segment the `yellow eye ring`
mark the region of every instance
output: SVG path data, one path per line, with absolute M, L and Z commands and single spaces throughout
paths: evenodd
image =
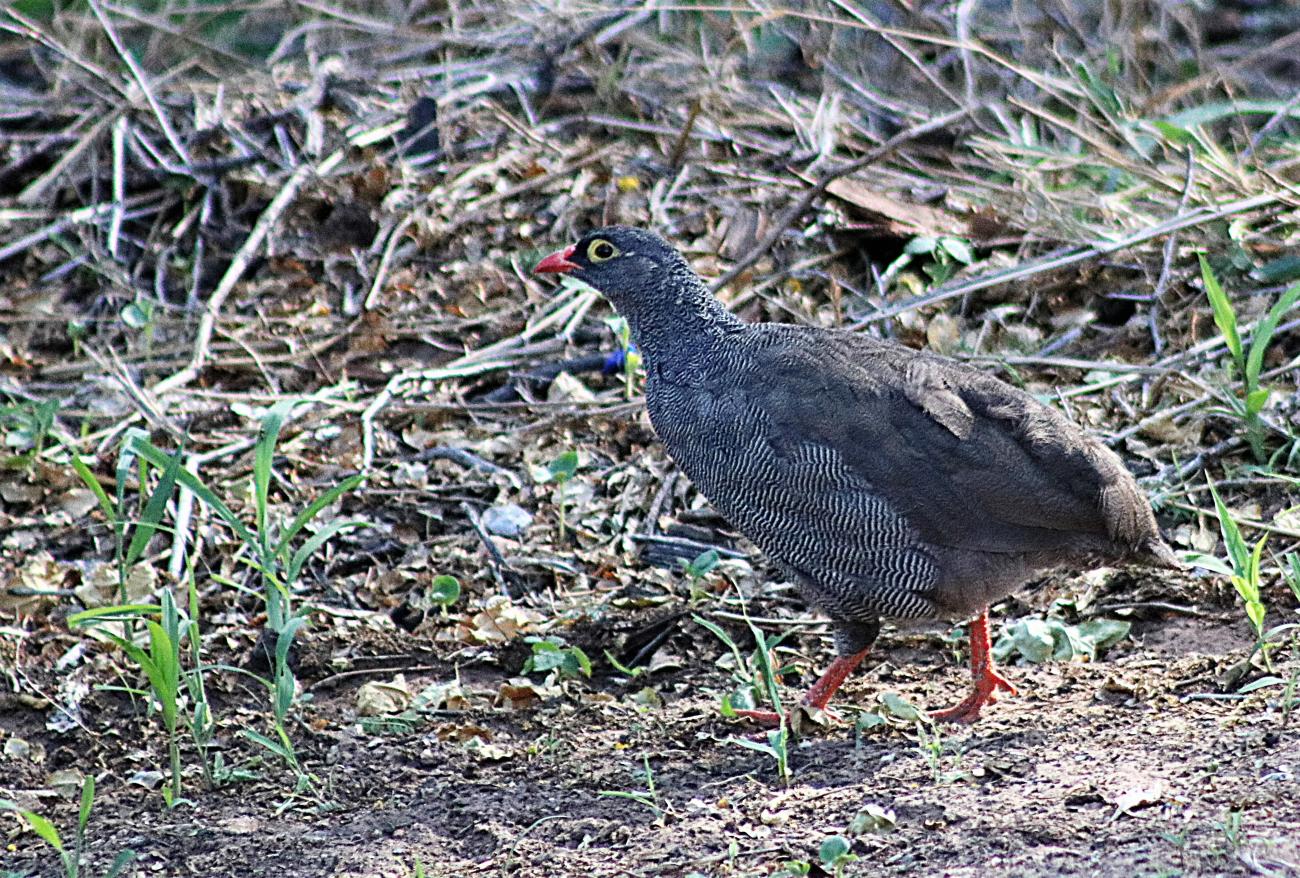
M 591 242 L 587 249 L 587 256 L 589 260 L 594 263 L 604 262 L 617 256 L 620 252 L 615 246 L 605 239 L 598 239 Z

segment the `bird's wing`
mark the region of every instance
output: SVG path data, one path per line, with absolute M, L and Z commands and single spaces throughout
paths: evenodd
M 832 450 L 851 490 L 865 490 L 883 499 L 930 544 L 986 552 L 1009 553 L 1059 550 L 1080 537 L 1114 538 L 1123 527 L 1110 507 L 1136 503 L 1117 459 L 1057 412 L 977 370 L 944 359 L 845 333 L 806 333 L 794 344 L 758 345 L 755 368 L 742 392 L 765 414 L 769 443 L 779 456 L 789 456 L 807 448 Z M 1107 497 L 1114 490 L 1126 496 Z

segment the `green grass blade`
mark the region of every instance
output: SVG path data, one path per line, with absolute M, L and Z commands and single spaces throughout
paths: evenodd
M 345 521 L 337 520 L 328 524 L 304 543 L 293 556 L 286 571 L 286 582 L 291 583 L 295 582 L 305 563 L 317 550 L 340 531 L 359 527 L 370 526 L 370 522 L 360 521 Z
M 78 454 L 68 447 L 72 467 L 80 479 L 94 495 L 109 524 L 114 525 L 117 520 L 117 511 L 112 501 L 99 481 Z
M 322 494 L 299 513 L 285 530 L 275 548 L 275 557 L 282 557 L 292 539 L 312 520 L 324 509 L 332 504 L 342 495 L 351 491 L 365 480 L 365 474 L 357 474 L 348 478 Z M 296 578 L 290 575 L 290 579 Z
M 223 501 L 194 474 L 182 467 L 178 473 L 177 480 L 203 503 L 211 508 L 236 534 L 246 545 L 255 550 L 259 548 L 258 540 L 253 534 Z M 168 457 L 163 451 L 154 446 L 145 438 L 133 444 L 140 455 L 155 465 L 165 468 Z
M 1276 329 L 1286 315 L 1300 300 L 1300 284 L 1295 284 L 1286 290 L 1266 316 L 1257 324 L 1252 336 L 1250 349 L 1245 368 L 1245 379 L 1248 390 L 1252 390 L 1257 387 L 1264 355 Z
M 83 833 L 87 825 L 92 811 L 95 792 L 95 781 L 93 775 L 88 774 L 83 778 L 78 819 L 78 825 Z
M 1238 527 L 1230 512 L 1222 500 L 1212 480 L 1207 475 L 1206 479 L 1214 501 L 1222 535 L 1236 574 L 1244 577 L 1249 568 L 1251 551 L 1247 547 Z
M 236 733 L 257 743 L 266 749 L 275 754 L 285 761 L 289 761 L 290 755 L 280 743 L 268 737 L 250 729 L 241 729 Z
M 119 448 L 119 452 L 115 470 L 115 492 L 116 506 L 120 517 L 125 506 L 125 490 L 131 475 L 131 470 L 139 450 L 138 446 L 143 443 L 149 443 L 148 434 L 139 428 L 131 428 L 126 433 Z M 157 465 L 165 468 L 165 462 Z
M 283 426 L 299 401 L 295 399 L 286 399 L 274 404 L 262 419 L 255 448 L 253 469 L 254 479 L 254 493 L 256 505 L 256 526 L 259 534 L 266 540 L 266 519 L 269 500 L 269 486 L 273 468 L 274 452 Z
M 1235 313 L 1213 270 L 1204 254 L 1198 254 L 1205 291 L 1212 307 L 1215 322 L 1223 335 L 1227 346 L 1239 371 L 1244 373 L 1245 366 Z
M 35 833 L 58 852 L 63 853 L 64 845 L 59 833 L 53 824 L 47 819 L 35 812 L 18 809 L 13 803 L 5 802 L 4 805 L 13 809 L 24 819 Z
M 725 645 L 729 648 L 735 660 L 737 669 L 744 667 L 743 657 L 737 645 L 727 632 L 717 624 L 696 614 L 692 614 L 692 619 L 697 623 L 712 633 Z
M 110 606 L 94 608 L 77 612 L 68 616 L 67 623 L 70 627 L 74 627 L 98 621 L 119 621 L 129 618 L 133 619 L 145 616 L 154 616 L 161 611 L 160 605 L 148 604 L 121 604 Z
M 174 493 L 178 475 L 181 469 L 182 448 L 178 448 L 168 459 L 158 482 L 150 496 L 140 517 L 133 530 L 132 538 L 124 557 L 124 565 L 128 568 L 134 565 L 144 552 L 162 520 L 168 503 Z
M 123 849 L 115 858 L 109 869 L 105 874 L 105 878 L 117 878 L 123 873 L 126 868 L 134 859 L 136 855 L 135 851 L 131 849 Z
M 151 661 L 145 671 L 161 707 L 166 728 L 170 731 L 174 730 L 177 718 L 177 699 L 179 687 L 179 666 L 176 654 L 177 645 L 173 643 L 162 626 L 150 620 L 147 624 L 150 637 L 150 649 Z

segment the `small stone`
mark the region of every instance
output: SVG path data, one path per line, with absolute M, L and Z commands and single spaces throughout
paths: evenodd
M 528 511 L 515 504 L 506 504 L 488 508 L 483 514 L 481 520 L 484 528 L 490 533 L 509 538 L 518 538 L 531 524 L 534 518 Z

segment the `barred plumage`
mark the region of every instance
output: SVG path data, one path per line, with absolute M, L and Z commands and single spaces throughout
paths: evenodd
M 951 360 L 845 331 L 772 324 L 745 325 L 723 308 L 675 250 L 652 233 L 625 227 L 600 229 L 539 264 L 538 270 L 570 273 L 602 291 L 628 321 L 647 368 L 646 401 L 654 428 L 673 459 L 726 518 L 796 580 L 807 600 L 832 618 L 840 658 L 814 690 L 818 708 L 875 639 L 879 618 L 965 617 L 981 611 L 1043 569 L 1062 564 L 1133 558 L 1177 564 L 1161 540 L 1149 504 L 1117 456 L 1056 411 L 991 376 Z M 1010 688 L 981 657 L 975 695 L 952 712 L 951 718 L 972 719 L 995 686 Z M 972 657 L 983 649 L 972 634 Z

